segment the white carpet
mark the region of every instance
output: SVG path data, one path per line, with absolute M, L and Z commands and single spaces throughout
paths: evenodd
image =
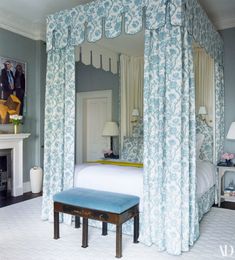
M 95 228 L 89 227 L 89 247 L 85 249 L 81 247 L 82 234 L 81 229 L 77 229 L 61 224 L 61 237 L 58 241 L 53 239 L 53 224 L 46 222 L 40 221 L 41 198 L 37 198 L 0 209 L 0 260 L 65 260 L 100 259 L 104 260 L 109 259 L 115 259 L 115 232 L 109 232 L 108 236 L 101 236 L 101 230 Z M 162 260 L 173 260 L 177 259 L 184 260 L 188 259 L 199 260 L 235 259 L 235 251 L 233 256 L 223 257 L 221 253 L 220 246 L 228 245 L 228 255 L 230 255 L 230 245 L 235 248 L 235 211 L 223 209 L 212 208 L 210 212 L 205 216 L 201 224 L 201 236 L 189 253 L 185 253 L 178 257 L 171 256 L 163 252 L 158 252 L 154 246 L 148 247 L 142 244 L 133 244 L 131 236 L 123 235 L 123 260 L 142 259 L 149 260 L 153 259 Z

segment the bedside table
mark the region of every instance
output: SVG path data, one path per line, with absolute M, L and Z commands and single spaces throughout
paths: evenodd
M 223 192 L 224 195 L 223 189 L 224 191 L 224 176 L 225 172 L 235 172 L 235 166 L 217 166 L 218 172 L 219 173 L 218 176 L 218 207 L 220 207 L 222 197 L 225 201 L 235 202 L 235 196 L 233 196 L 230 198 L 220 194 Z

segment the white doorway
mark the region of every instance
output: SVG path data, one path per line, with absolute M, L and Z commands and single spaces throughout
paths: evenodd
M 77 93 L 77 102 L 76 125 L 76 164 L 80 163 L 97 160 L 103 157 L 103 150 L 109 148 L 110 144 L 110 139 L 102 136 L 103 127 L 106 121 L 111 121 L 112 117 L 112 90 L 107 90 L 103 91 L 97 91 L 83 92 Z

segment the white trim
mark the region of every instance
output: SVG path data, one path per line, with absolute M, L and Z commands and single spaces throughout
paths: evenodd
M 86 99 L 95 98 L 102 98 L 106 97 L 108 100 L 108 120 L 112 120 L 112 90 L 100 90 L 102 91 L 97 91 L 81 92 L 77 93 L 76 100 L 76 151 L 76 164 L 82 163 L 83 161 L 83 130 L 82 132 L 83 126 L 83 112 L 84 102 Z
M 24 133 L 26 134 L 1 134 L 0 137 L 0 149 L 12 149 L 12 175 L 11 173 L 12 179 L 12 187 L 11 192 L 13 197 L 19 196 L 23 194 L 23 141 L 24 139 L 29 137 L 30 134 Z
M 32 22 L 19 16 L 7 13 L 0 10 L 0 28 L 1 28 L 23 36 L 29 38 L 33 40 L 40 40 L 45 41 L 46 39 L 46 24 Z
M 23 185 L 23 193 L 31 192 L 31 184 L 29 180 L 28 182 L 24 182 Z M 8 182 L 8 187 L 11 191 L 12 186 L 11 179 L 9 179 Z
M 235 19 L 234 17 L 232 18 L 227 18 L 223 19 L 213 20 L 216 28 L 219 30 L 221 30 L 235 27 Z

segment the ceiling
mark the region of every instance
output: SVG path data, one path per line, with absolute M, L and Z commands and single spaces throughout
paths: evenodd
M 0 0 L 0 27 L 35 40 L 45 40 L 46 24 L 46 17 L 49 15 L 61 10 L 72 8 L 80 4 L 91 2 L 91 0 L 18 0 Z M 235 27 L 235 0 L 198 0 L 207 13 L 209 17 L 218 30 Z M 143 31 L 139 34 L 132 36 L 123 35 L 112 40 L 106 40 L 102 39 L 96 43 L 99 44 L 111 50 L 115 50 L 118 52 L 125 53 L 130 55 L 137 56 L 143 53 L 144 39 Z M 133 46 L 133 39 L 135 43 Z
M 212 22 L 218 30 L 221 30 L 229 28 L 235 27 L 235 0 L 198 0 L 206 12 Z

